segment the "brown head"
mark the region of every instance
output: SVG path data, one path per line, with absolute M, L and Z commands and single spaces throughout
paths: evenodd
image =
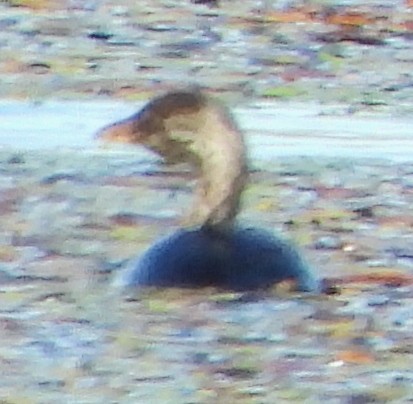
M 170 117 L 182 116 L 184 122 L 190 120 L 190 116 L 198 112 L 207 106 L 208 99 L 198 88 L 193 89 L 171 92 L 151 100 L 138 112 L 127 118 L 109 125 L 100 130 L 96 135 L 97 139 L 107 142 L 113 142 L 133 144 L 140 144 L 145 143 L 145 140 L 152 135 L 159 135 L 165 132 L 165 123 Z
M 191 226 L 206 225 L 210 226 L 231 225 L 239 209 L 241 194 L 247 178 L 247 170 L 245 146 L 242 133 L 238 128 L 229 111 L 222 105 L 204 94 L 198 88 L 171 92 L 150 101 L 137 113 L 126 119 L 107 126 L 97 133 L 97 137 L 104 141 L 144 145 L 161 156 L 168 162 L 188 162 L 196 168 L 200 177 L 192 210 L 185 220 L 185 224 Z

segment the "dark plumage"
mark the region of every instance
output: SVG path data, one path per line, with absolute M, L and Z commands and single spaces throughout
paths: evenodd
M 303 291 L 317 291 L 317 282 L 306 265 L 292 245 L 273 236 L 267 232 L 253 228 L 241 228 L 235 227 L 225 234 L 218 234 L 211 230 L 204 229 L 188 230 L 180 230 L 156 242 L 136 261 L 131 262 L 120 280 L 121 284 L 129 286 L 194 287 L 216 286 L 220 288 L 238 291 L 260 289 L 270 287 L 278 282 L 290 279 L 295 281 L 297 289 Z

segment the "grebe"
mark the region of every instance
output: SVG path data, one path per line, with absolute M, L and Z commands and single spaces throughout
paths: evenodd
M 129 286 L 194 287 L 213 286 L 233 290 L 250 290 L 269 287 L 280 281 L 292 279 L 299 291 L 318 291 L 318 283 L 307 265 L 293 246 L 261 229 L 241 227 L 234 222 L 240 207 L 241 195 L 248 178 L 246 148 L 243 135 L 228 109 L 218 101 L 210 97 L 196 87 L 169 92 L 153 99 L 134 115 L 105 127 L 96 136 L 103 141 L 144 145 L 161 156 L 169 163 L 187 162 L 192 165 L 198 177 L 194 201 L 190 212 L 184 220 L 184 228 L 156 242 L 136 260 L 132 261 L 122 276 L 122 284 Z

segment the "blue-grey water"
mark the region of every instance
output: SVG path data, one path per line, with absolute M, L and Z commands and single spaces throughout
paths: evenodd
M 234 113 L 241 127 L 245 132 L 252 160 L 267 161 L 276 156 L 320 156 L 388 158 L 397 161 L 410 161 L 413 148 L 413 119 L 380 114 L 360 115 L 350 115 L 340 112 L 334 113 L 334 107 L 321 106 L 317 104 L 282 104 L 261 102 L 247 107 L 235 108 Z M 1 101 L 0 106 L 0 147 L 29 150 L 36 149 L 72 148 L 98 152 L 98 144 L 93 138 L 94 133 L 101 127 L 118 119 L 126 117 L 136 111 L 143 104 L 120 102 L 49 101 L 42 103 L 36 103 L 12 101 Z

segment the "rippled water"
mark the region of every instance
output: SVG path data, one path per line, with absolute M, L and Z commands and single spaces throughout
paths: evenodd
M 188 178 L 166 170 L 149 170 L 137 163 L 144 148 L 131 149 L 134 155 L 113 159 L 101 154 L 92 136 L 99 127 L 136 111 L 136 104 L 117 103 L 51 102 L 37 105 L 7 101 L 0 104 L 0 145 L 2 169 L 0 216 L 0 274 L 1 278 L 0 303 L 1 370 L 0 401 L 9 403 L 38 402 L 126 403 L 293 402 L 407 402 L 413 398 L 411 365 L 405 353 L 411 353 L 412 323 L 411 319 L 412 293 L 409 274 L 412 267 L 411 218 L 413 171 L 410 164 L 362 162 L 356 156 L 386 157 L 407 161 L 412 147 L 411 120 L 378 116 L 347 116 L 338 110 L 334 113 L 318 105 L 262 103 L 234 110 L 241 126 L 246 132 L 254 164 L 282 155 L 334 156 L 330 159 L 303 159 L 279 158 L 273 167 L 252 174 L 252 185 L 247 191 L 243 219 L 276 231 L 292 220 L 284 234 L 300 241 L 301 249 L 320 277 L 387 273 L 389 281 L 344 285 L 338 296 L 295 296 L 284 292 L 242 296 L 207 290 L 159 290 L 126 297 L 109 285 L 125 259 L 135 256 L 160 236 L 173 230 L 173 220 L 190 201 Z M 335 165 L 335 156 L 352 156 L 341 165 Z M 397 274 L 407 282 L 397 288 Z M 16 154 L 13 149 L 30 151 Z

